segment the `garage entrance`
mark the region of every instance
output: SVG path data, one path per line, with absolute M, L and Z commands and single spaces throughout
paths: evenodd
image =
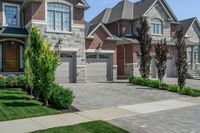
M 111 81 L 113 80 L 113 76 L 111 75 L 113 75 L 112 62 L 112 55 L 110 54 L 87 54 L 86 57 L 86 81 L 93 82 L 100 82 Z
M 75 54 L 68 54 L 62 53 L 61 56 L 61 63 L 59 67 L 57 69 L 55 74 L 56 78 L 56 83 L 61 84 L 72 83 L 76 82 L 75 74 L 76 72 L 75 65 L 76 67 Z

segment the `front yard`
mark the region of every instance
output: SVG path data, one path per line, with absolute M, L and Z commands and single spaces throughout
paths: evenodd
M 0 121 L 3 121 L 15 119 L 19 119 L 23 118 L 39 116 L 48 115 L 60 113 L 60 112 L 54 109 L 43 106 L 42 107 L 42 103 L 32 99 L 34 97 L 32 97 L 25 92 L 20 89 L 0 89 Z
M 122 129 L 110 124 L 106 122 L 100 121 L 93 121 L 95 122 L 91 122 L 79 124 L 71 126 L 62 127 L 47 129 L 48 130 L 37 131 L 33 133 L 127 133 L 129 132 Z

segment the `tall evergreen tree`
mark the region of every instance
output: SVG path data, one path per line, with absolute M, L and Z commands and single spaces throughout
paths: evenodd
M 181 87 L 179 88 L 183 88 L 184 87 L 186 83 L 186 79 L 188 67 L 187 60 L 187 50 L 185 38 L 183 29 L 181 26 L 181 29 L 176 32 L 176 40 L 177 38 L 176 47 L 177 53 L 176 64 L 178 76 L 178 85 Z
M 138 41 L 140 45 L 141 54 L 140 69 L 139 68 L 141 76 L 141 77 L 145 78 L 149 78 L 150 74 L 150 67 L 151 61 L 150 50 L 152 45 L 151 43 L 152 39 L 149 34 L 149 30 L 150 28 L 148 24 L 147 18 L 145 17 L 144 17 L 140 19 L 140 26 L 136 29 L 137 33 L 135 36 L 135 37 Z
M 167 42 L 165 38 L 164 41 L 160 40 L 162 41 L 158 42 L 155 48 L 156 57 L 155 55 L 156 62 L 156 66 L 158 71 L 158 77 L 161 83 L 165 74 L 166 69 L 167 55 L 168 53 Z

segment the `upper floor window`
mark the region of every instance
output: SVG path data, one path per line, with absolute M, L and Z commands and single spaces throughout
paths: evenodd
M 60 3 L 48 3 L 48 30 L 61 31 L 70 31 L 71 29 L 71 7 L 68 5 Z
M 152 19 L 151 24 L 151 33 L 154 34 L 159 35 L 163 34 L 163 22 L 159 19 Z
M 3 6 L 4 15 L 3 13 L 4 16 L 4 20 L 3 21 L 5 26 L 19 26 L 19 5 L 14 4 L 10 4 L 4 3 Z
M 132 34 L 132 26 L 131 25 L 127 25 L 125 28 L 125 33 L 124 31 L 125 35 L 126 36 L 131 36 Z

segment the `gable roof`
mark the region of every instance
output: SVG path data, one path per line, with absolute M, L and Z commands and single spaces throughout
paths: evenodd
M 186 34 L 192 25 L 196 22 L 198 26 L 198 27 L 200 31 L 200 25 L 198 19 L 195 17 L 187 19 L 184 20 L 181 20 L 180 23 L 179 27 L 183 27 L 184 33 L 185 36 Z
M 85 33 L 86 37 L 92 37 L 92 34 L 100 27 L 111 37 L 109 38 L 113 38 L 113 36 L 109 31 L 104 24 L 100 23 L 98 24 L 94 24 L 94 25 L 90 23 L 86 22 L 85 27 Z
M 130 0 L 122 0 L 112 8 L 107 8 L 104 10 L 98 15 L 93 19 L 90 22 L 94 24 L 99 23 L 105 23 L 105 24 L 113 22 L 119 20 L 124 19 L 128 20 L 132 20 L 137 19 L 145 15 L 151 8 L 154 5 L 158 2 L 160 2 L 163 7 L 171 18 L 178 22 L 178 20 L 165 0 L 142 0 L 139 2 L 134 3 L 129 1 Z

